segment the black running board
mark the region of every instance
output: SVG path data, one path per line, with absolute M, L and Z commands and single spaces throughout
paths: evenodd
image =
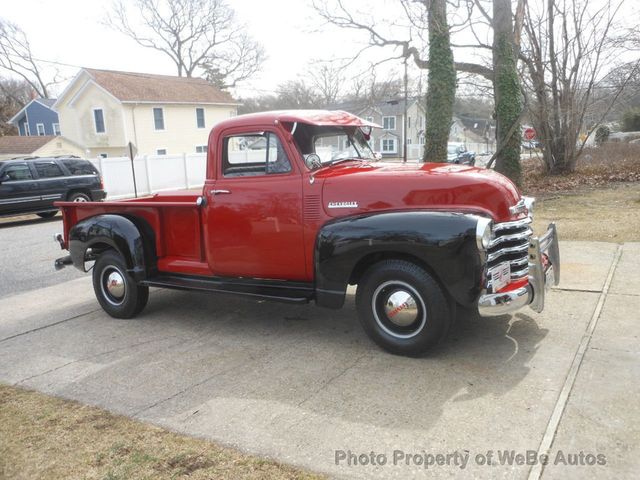
M 224 293 L 241 295 L 261 299 L 289 303 L 307 303 L 314 298 L 314 287 L 312 283 L 253 279 L 192 276 L 184 275 L 169 275 L 162 274 L 142 281 L 139 285 L 165 288 L 200 291 L 215 293 Z

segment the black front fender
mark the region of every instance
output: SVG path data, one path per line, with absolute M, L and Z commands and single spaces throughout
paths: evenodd
M 473 306 L 480 294 L 483 266 L 476 242 L 477 217 L 461 213 L 421 211 L 369 214 L 339 219 L 323 226 L 317 236 L 315 254 L 316 286 L 316 302 L 321 306 L 339 308 L 343 305 L 347 286 L 359 262 L 370 256 L 410 258 L 416 259 L 432 273 L 451 297 L 458 303 L 467 306 Z
M 131 275 L 138 281 L 145 279 L 149 274 L 151 269 L 155 268 L 155 243 L 153 237 L 153 232 L 145 222 L 139 219 L 131 219 L 120 215 L 106 214 L 84 219 L 72 227 L 69 233 L 69 252 L 74 266 L 85 272 L 85 261 L 86 253 L 89 248 L 107 246 L 114 249 L 123 257 Z

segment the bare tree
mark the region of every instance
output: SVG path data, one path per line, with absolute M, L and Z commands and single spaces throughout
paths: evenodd
M 321 66 L 308 68 L 308 76 L 314 89 L 320 94 L 321 102 L 326 106 L 336 103 L 340 97 L 343 89 L 345 80 L 343 74 L 343 67 L 335 63 L 326 63 L 322 64 L 318 61 L 312 63 Z
M 8 122 L 15 114 L 29 102 L 33 91 L 31 86 L 26 81 L 7 78 L 0 78 L 0 136 L 17 134 L 16 128 Z
M 618 82 L 619 88 L 611 90 L 608 102 L 598 104 L 599 119 L 591 119 L 587 135 L 580 136 L 588 114 L 596 99 L 594 94 L 598 89 L 604 68 L 615 60 L 625 40 L 612 34 L 624 0 L 613 2 L 598 2 L 582 0 L 532 0 L 525 9 L 523 47 L 520 57 L 526 66 L 525 87 L 530 100 L 532 120 L 543 146 L 543 158 L 549 173 L 563 173 L 573 170 L 588 137 L 605 117 L 628 81 L 636 72 L 640 65 L 636 62 L 627 71 L 626 78 Z
M 176 66 L 178 76 L 192 77 L 201 71 L 214 83 L 222 87 L 231 87 L 248 78 L 260 68 L 265 58 L 263 48 L 247 34 L 245 27 L 236 20 L 234 11 L 225 0 L 136 0 L 130 1 L 116 0 L 113 4 L 106 24 L 130 37 L 142 46 L 160 51 L 169 57 Z
M 24 31 L 16 25 L 4 19 L 0 19 L 0 67 L 21 77 L 36 93 L 40 97 L 47 98 L 49 93 L 49 87 L 54 82 L 47 82 L 45 79 L 38 61 L 34 58 L 29 41 Z

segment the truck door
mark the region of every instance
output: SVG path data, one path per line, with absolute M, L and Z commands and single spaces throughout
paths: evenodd
M 207 200 L 205 223 L 207 257 L 212 271 L 216 276 L 300 280 L 305 279 L 305 266 L 302 215 L 302 178 L 292 157 L 275 132 L 256 132 L 246 133 L 230 134 L 222 138 L 221 150 L 217 157 L 218 179 L 205 183 L 205 193 Z

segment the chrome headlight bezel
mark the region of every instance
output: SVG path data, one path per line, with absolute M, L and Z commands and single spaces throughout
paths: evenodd
M 482 251 L 486 251 L 489 247 L 493 238 L 493 223 L 490 218 L 482 217 L 478 217 L 476 228 L 476 241 L 478 249 Z

